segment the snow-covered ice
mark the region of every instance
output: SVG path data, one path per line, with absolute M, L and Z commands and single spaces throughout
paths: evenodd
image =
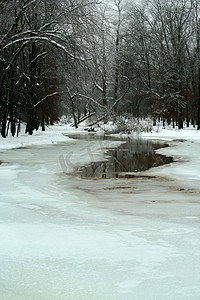
M 106 300 L 200 300 L 200 294 L 200 213 L 199 209 L 200 195 L 200 155 L 200 134 L 194 130 L 172 131 L 164 131 L 157 133 L 143 134 L 143 138 L 158 138 L 168 140 L 171 146 L 158 151 L 175 157 L 176 162 L 165 166 L 155 168 L 141 173 L 157 176 L 156 178 L 138 179 L 83 180 L 70 174 L 74 168 L 89 162 L 91 158 L 98 160 L 103 158 L 103 147 L 114 147 L 120 142 L 102 141 L 72 140 L 60 134 L 69 128 L 56 126 L 43 135 L 42 142 L 41 137 L 20 137 L 17 142 L 12 138 L 8 141 L 0 139 L 1 149 L 10 149 L 0 153 L 0 235 L 0 299 L 5 300 Z M 22 142 L 23 149 L 13 149 Z

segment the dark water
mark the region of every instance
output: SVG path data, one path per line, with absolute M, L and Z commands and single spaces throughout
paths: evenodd
M 86 166 L 80 167 L 78 171 L 79 175 L 83 178 L 134 178 L 141 177 L 136 174 L 132 174 L 140 171 L 144 171 L 148 169 L 170 163 L 173 161 L 173 157 L 167 157 L 163 155 L 155 153 L 155 150 L 161 148 L 168 146 L 168 145 L 160 142 L 156 142 L 147 140 L 135 139 L 128 139 L 125 143 L 120 145 L 118 148 L 107 151 L 106 156 L 107 160 L 99 162 L 93 162 Z M 90 139 L 92 138 L 87 136 L 86 139 Z

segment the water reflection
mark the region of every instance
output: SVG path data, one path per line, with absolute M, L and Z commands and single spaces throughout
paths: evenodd
M 126 178 L 134 177 L 138 176 L 129 173 L 133 172 L 144 171 L 153 167 L 154 167 L 170 163 L 173 161 L 172 157 L 168 157 L 155 153 L 155 149 L 166 147 L 168 145 L 150 141 L 138 140 L 130 140 L 125 143 L 121 145 L 116 149 L 109 150 L 107 153 L 108 155 L 108 160 L 101 162 L 93 162 L 90 164 L 79 169 L 80 176 L 83 178 L 121 178 L 128 177 Z

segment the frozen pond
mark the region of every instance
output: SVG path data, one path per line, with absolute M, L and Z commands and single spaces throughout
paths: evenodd
M 70 175 L 81 165 L 90 164 L 91 160 L 102 162 L 105 158 L 103 148 L 113 149 L 119 145 L 119 141 L 78 139 L 64 144 L 10 150 L 1 154 L 0 194 L 0 291 L 2 300 L 141 300 L 199 300 L 200 262 L 199 190 L 186 189 L 185 185 L 164 175 L 158 175 L 162 172 L 167 175 L 175 163 L 160 167 L 145 171 L 139 171 L 137 178 L 102 178 L 84 179 Z M 185 144 L 189 148 L 193 144 Z
M 160 154 L 156 154 L 155 150 L 160 148 L 167 147 L 167 144 L 162 143 L 153 141 L 138 139 L 126 139 L 125 142 L 116 148 L 108 150 L 106 157 L 106 161 L 94 162 L 80 168 L 78 174 L 83 178 L 105 178 L 109 179 L 114 178 L 133 178 L 138 177 L 137 173 L 134 172 L 149 170 L 148 169 L 170 163 L 173 161 L 173 157 L 168 157 Z

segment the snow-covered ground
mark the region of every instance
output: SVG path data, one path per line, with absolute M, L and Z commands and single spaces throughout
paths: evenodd
M 159 168 L 153 169 L 150 172 L 151 174 L 156 173 L 157 175 L 164 176 L 175 179 L 180 182 L 180 184 L 188 188 L 200 189 L 200 144 L 200 132 L 192 128 L 186 128 L 183 130 L 171 130 L 163 129 L 158 132 L 143 134 L 143 137 L 147 137 L 153 139 L 163 139 L 170 141 L 170 147 L 161 149 L 158 152 L 168 156 L 173 156 L 176 162 L 167 166 Z
M 34 131 L 32 136 L 28 135 L 24 133 L 25 129 L 22 125 L 22 128 L 21 133 L 18 138 L 17 136 L 13 137 L 10 135 L 5 139 L 1 137 L 0 138 L 0 151 L 17 148 L 25 147 L 34 145 L 38 145 L 53 144 L 61 142 L 65 142 L 69 140 L 69 138 L 63 135 L 62 132 L 70 131 L 70 127 L 65 125 L 61 126 L 57 125 L 59 126 L 52 126 L 46 127 L 46 131 L 44 133 L 41 129 L 41 127 L 38 131 Z
M 200 133 L 193 129 L 175 130 L 166 130 L 140 135 L 141 138 L 163 139 L 169 141 L 170 147 L 158 151 L 173 156 L 177 162 L 140 173 L 156 177 L 136 179 L 84 180 L 69 174 L 73 169 L 94 159 L 98 160 L 103 158 L 103 148 L 116 146 L 119 142 L 111 141 L 100 141 L 74 140 L 62 135 L 62 133 L 72 134 L 75 130 L 65 126 L 55 126 L 49 128 L 45 133 L 39 132 L 30 137 L 23 135 L 18 138 L 0 139 L 0 159 L 1 163 L 0 168 L 0 299 L 5 300 L 116 300 L 200 300 L 200 213 L 199 209 L 200 199 Z M 81 130 L 77 134 L 86 134 Z

